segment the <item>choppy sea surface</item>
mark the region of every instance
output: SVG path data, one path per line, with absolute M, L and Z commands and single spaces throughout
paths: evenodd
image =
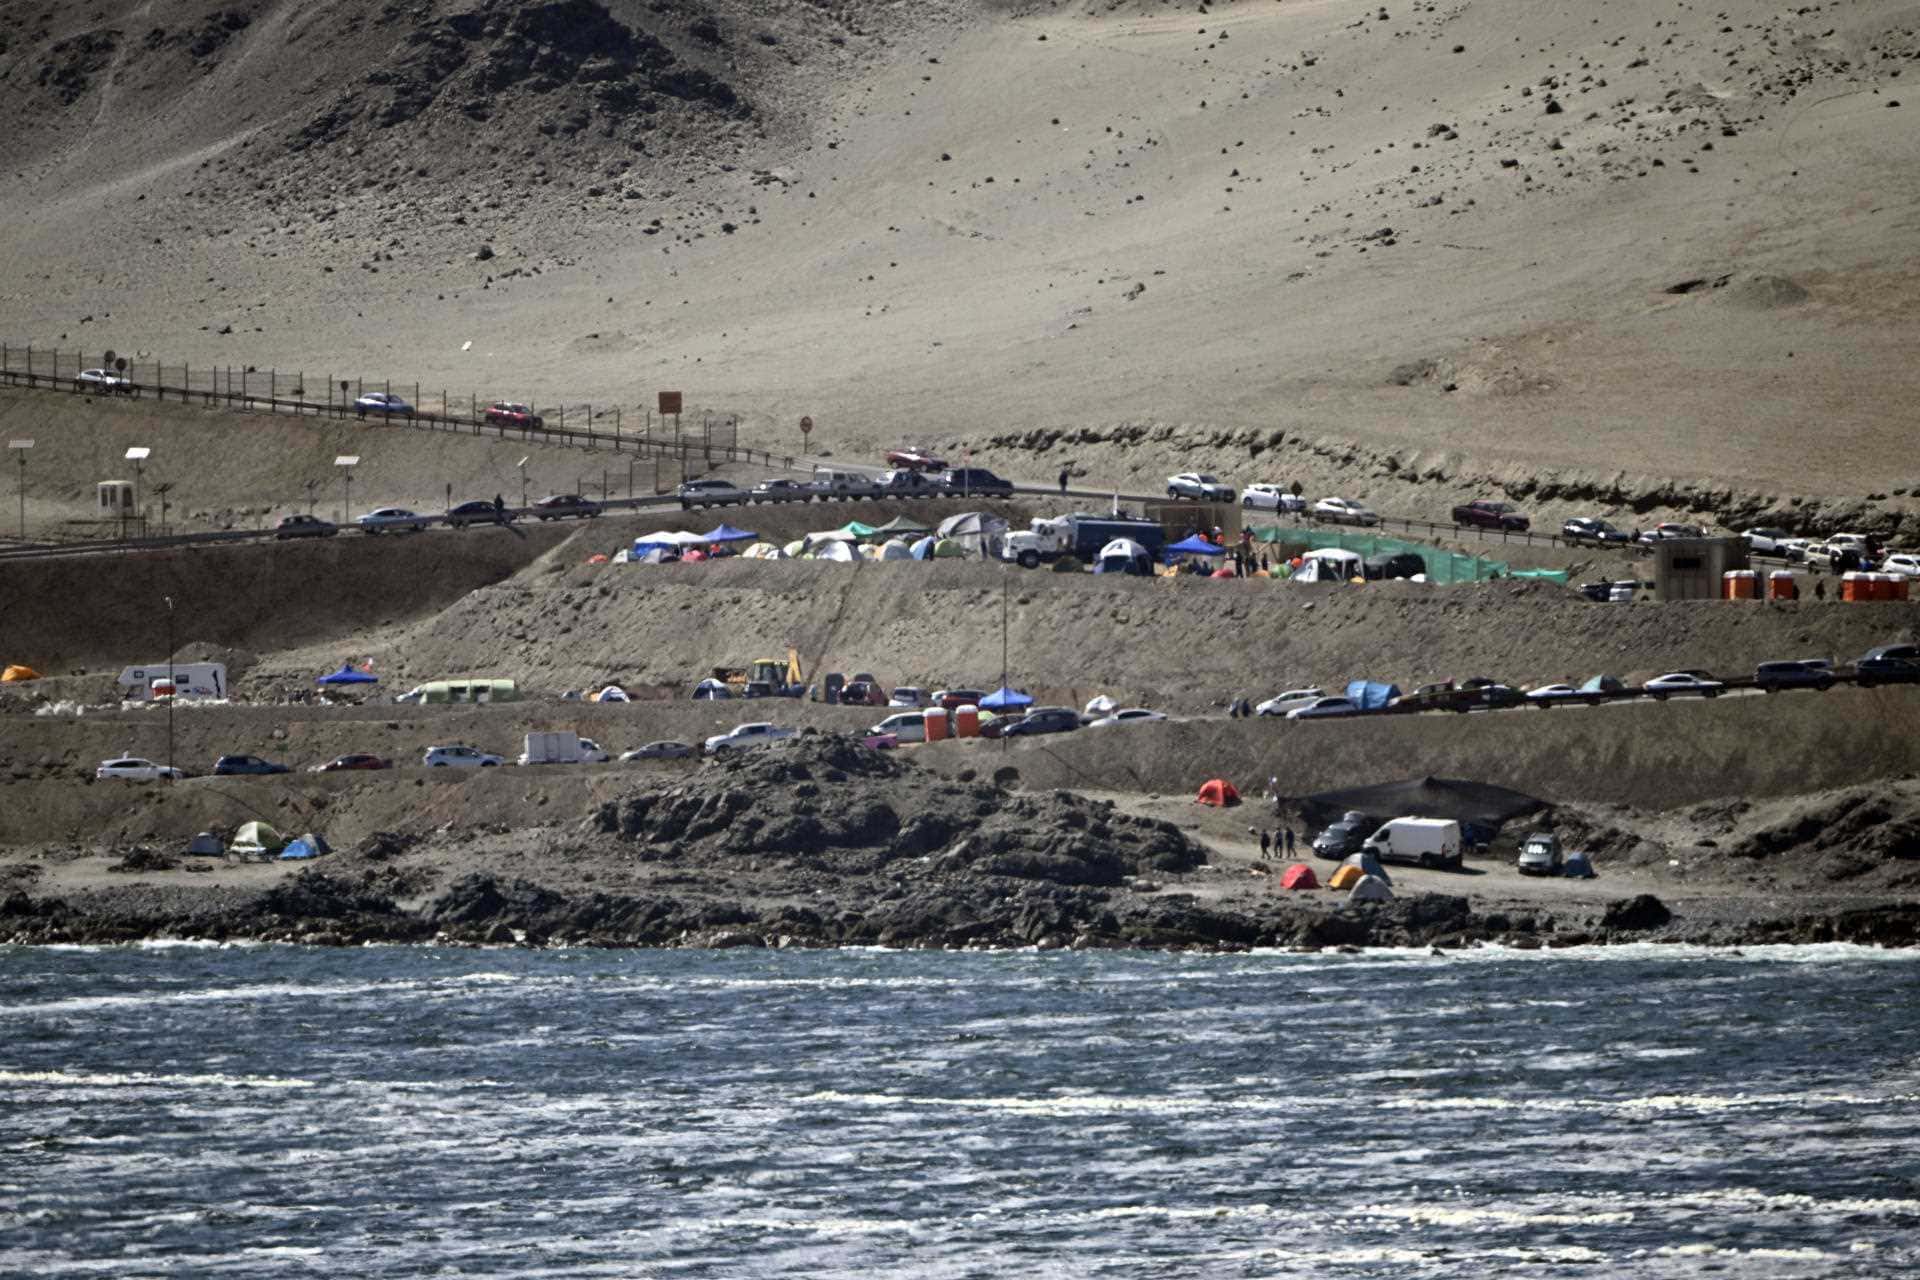
M 163 947 L 0 950 L 0 1276 L 1241 1277 L 1607 1276 L 1904 1277 L 1920 1273 L 1920 956 L 1834 947 L 1367 954 L 1348 956 L 520 951 Z

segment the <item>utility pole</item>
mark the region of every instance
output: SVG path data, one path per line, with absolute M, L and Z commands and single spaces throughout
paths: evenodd
M 530 455 L 521 458 L 517 464 L 520 473 L 521 491 L 521 502 L 520 506 L 523 510 L 527 508 L 529 494 L 528 487 L 527 466 L 530 460 Z
M 143 510 L 141 506 L 141 484 L 144 462 L 151 454 L 151 447 L 138 446 L 127 448 L 124 457 L 135 462 L 136 468 L 134 515 L 136 519 L 140 519 L 144 530 Z
M 8 448 L 16 453 L 18 463 L 19 537 L 22 542 L 26 542 L 25 496 L 27 453 L 35 444 L 34 439 L 14 439 L 9 441 Z

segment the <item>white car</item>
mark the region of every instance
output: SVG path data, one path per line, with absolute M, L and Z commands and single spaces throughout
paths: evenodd
M 457 767 L 472 768 L 501 766 L 504 762 L 501 757 L 483 752 L 466 745 L 454 744 L 429 747 L 424 754 L 422 762 L 427 767 Z
M 100 368 L 82 371 L 76 378 L 76 388 L 81 391 L 103 391 L 115 394 L 131 394 L 132 386 L 129 380 L 112 371 Z
M 1880 566 L 1881 570 L 1888 573 L 1901 574 L 1914 577 L 1920 577 L 1920 554 L 1912 553 L 1894 553 L 1887 556 Z
M 1757 527 L 1745 531 L 1742 535 L 1748 543 L 1750 552 L 1754 554 L 1774 556 L 1782 554 L 1782 544 L 1790 539 L 1785 531 L 1774 528 Z
M 929 700 L 925 692 L 921 688 L 910 686 L 896 686 L 889 697 L 887 707 L 910 708 L 923 707 L 928 705 Z
M 1292 720 L 1338 717 L 1359 714 L 1360 708 L 1345 696 L 1322 696 L 1286 712 L 1285 719 Z
M 1558 683 L 1539 687 L 1526 692 L 1525 697 L 1531 704 L 1550 707 L 1559 701 L 1580 699 L 1581 693 L 1576 687 L 1565 683 Z
M 398 507 L 383 507 L 367 513 L 356 519 L 355 524 L 366 533 L 375 534 L 387 531 L 418 532 L 426 529 L 426 521 L 411 510 Z
M 794 730 L 782 728 L 766 722 L 756 722 L 737 725 L 727 733 L 707 738 L 703 744 L 706 754 L 716 755 L 729 751 L 760 747 L 796 735 Z
M 676 741 L 665 740 L 648 743 L 640 748 L 622 753 L 618 760 L 628 762 L 655 759 L 677 759 L 690 758 L 697 754 L 691 745 Z
M 1188 498 L 1219 502 L 1232 502 L 1235 496 L 1232 486 L 1224 484 L 1211 475 L 1203 473 L 1182 473 L 1168 478 L 1167 493 L 1169 498 Z
M 1643 687 L 1643 692 L 1659 700 L 1664 700 L 1670 696 L 1684 694 L 1711 698 L 1719 695 L 1725 688 L 1724 684 L 1703 672 L 1684 671 L 1665 674 L 1648 681 Z
M 612 760 L 611 754 L 591 739 L 582 737 L 579 741 L 579 762 L 584 763 L 606 763 Z
M 176 767 L 158 764 L 142 758 L 130 757 L 121 757 L 105 761 L 96 768 L 95 777 L 99 779 L 120 779 L 149 781 L 165 779 L 181 779 L 185 777 L 184 772 Z
M 1364 504 L 1337 497 L 1321 499 L 1313 505 L 1312 511 L 1315 516 L 1327 522 L 1352 524 L 1362 526 L 1379 525 L 1380 517 Z
M 1318 687 L 1304 687 L 1283 692 L 1255 706 L 1255 714 L 1261 716 L 1285 716 L 1289 711 L 1325 696 L 1324 690 Z
M 410 418 L 414 416 L 415 410 L 398 395 L 382 392 L 370 392 L 360 396 L 352 403 L 356 412 L 361 418 L 371 414 L 386 416 L 404 416 Z
M 1164 721 L 1168 719 L 1165 713 L 1142 708 L 1127 708 L 1088 723 L 1087 728 Z
M 867 731 L 869 735 L 893 735 L 900 743 L 925 742 L 925 715 L 919 711 L 907 711 L 888 716 Z
M 1269 484 L 1251 484 L 1243 492 L 1240 503 L 1244 509 L 1283 512 L 1303 512 L 1307 505 L 1303 496 L 1285 491 L 1281 486 Z
M 1813 539 L 1801 537 L 1779 539 L 1775 545 L 1775 553 L 1791 563 L 1803 563 L 1808 560 L 1809 551 L 1815 544 Z

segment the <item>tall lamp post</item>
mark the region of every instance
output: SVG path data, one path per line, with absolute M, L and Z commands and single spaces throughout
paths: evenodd
M 342 469 L 343 483 L 343 515 L 342 524 L 351 523 L 351 506 L 350 491 L 352 470 L 361 460 L 360 455 L 342 455 L 335 458 L 334 465 Z
M 174 778 L 174 708 L 178 695 L 174 666 L 175 640 L 174 617 L 174 606 L 172 596 L 163 597 L 166 609 L 167 625 L 167 653 L 169 693 L 167 715 L 167 763 L 169 771 L 166 777 L 170 783 Z
M 144 523 L 141 502 L 141 484 L 144 462 L 151 455 L 151 448 L 143 446 L 135 446 L 127 449 L 124 457 L 135 462 L 134 512 L 135 518 L 142 520 L 142 531 L 144 534 Z
M 530 460 L 530 455 L 521 458 L 517 464 L 520 473 L 521 491 L 521 509 L 526 509 L 528 502 L 528 489 L 527 466 Z
M 18 465 L 19 533 L 20 540 L 24 543 L 26 539 L 25 496 L 27 453 L 35 444 L 34 439 L 13 439 L 9 441 L 8 448 L 16 453 Z

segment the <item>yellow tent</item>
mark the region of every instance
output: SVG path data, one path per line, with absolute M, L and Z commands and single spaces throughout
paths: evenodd
M 26 666 L 14 664 L 5 666 L 4 672 L 0 672 L 0 682 L 8 683 L 29 681 L 42 678 L 38 672 Z
M 1343 865 L 1334 874 L 1329 883 L 1331 890 L 1344 891 L 1349 889 L 1365 877 L 1365 872 L 1356 866 Z

